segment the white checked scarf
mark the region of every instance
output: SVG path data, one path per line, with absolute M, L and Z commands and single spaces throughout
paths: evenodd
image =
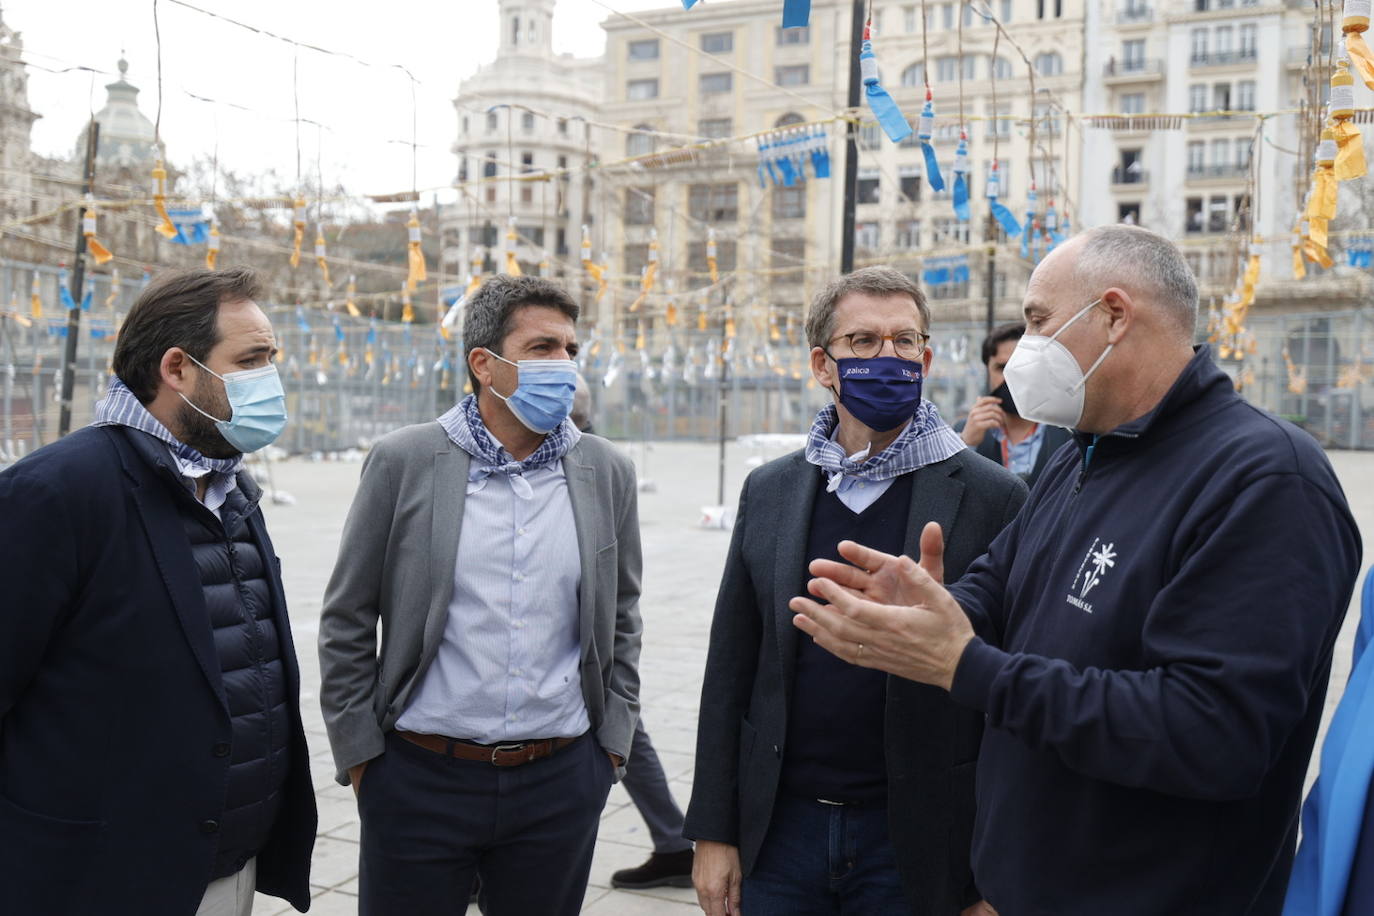
M 845 491 L 859 480 L 872 482 L 888 480 L 951 457 L 964 449 L 966 444 L 943 420 L 934 404 L 923 399 L 909 424 L 893 443 L 876 456 L 870 457 L 867 448 L 850 457 L 832 437 L 838 422 L 838 412 L 833 403 L 824 407 L 818 414 L 811 428 L 805 452 L 806 461 L 819 467 L 830 476 L 826 492 Z
M 209 474 L 235 475 L 242 467 L 243 455 L 230 459 L 216 459 L 208 457 L 178 439 L 144 407 L 130 389 L 117 376 L 111 375 L 106 397 L 96 404 L 92 426 L 118 425 L 136 429 L 155 437 L 169 446 L 183 475 L 191 477 L 199 477 Z
M 581 437 L 581 433 L 568 418 L 547 435 L 543 442 L 531 455 L 522 461 L 518 461 L 492 438 L 481 418 L 475 395 L 469 395 L 436 420 L 452 441 L 471 456 L 467 494 L 473 494 L 484 488 L 489 477 L 496 474 L 509 476 L 515 496 L 527 500 L 533 498 L 533 489 L 523 476 L 526 472 L 542 468 L 562 459 Z

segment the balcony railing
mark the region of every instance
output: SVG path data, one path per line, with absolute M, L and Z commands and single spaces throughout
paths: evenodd
M 1152 7 L 1139 5 L 1130 5 L 1118 11 L 1116 19 L 1118 24 L 1146 23 L 1152 21 L 1154 17 L 1154 11 Z
M 1190 164 L 1187 170 L 1187 176 L 1189 180 L 1221 179 L 1235 179 L 1248 177 L 1250 166 L 1237 164 L 1204 165 Z
M 1104 66 L 1104 77 L 1111 78 L 1148 77 L 1163 75 L 1163 62 L 1159 59 L 1150 59 L 1128 58 L 1120 60 L 1110 59 Z
M 1117 185 L 1131 185 L 1144 184 L 1148 182 L 1148 172 L 1141 168 L 1116 166 L 1112 172 L 1112 184 Z
M 1193 52 L 1190 59 L 1190 65 L 1195 68 L 1252 63 L 1257 60 L 1257 52 L 1255 48 L 1243 48 L 1238 50 L 1202 52 Z

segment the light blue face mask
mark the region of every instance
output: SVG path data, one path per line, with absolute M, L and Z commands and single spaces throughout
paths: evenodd
M 570 414 L 576 389 L 577 367 L 573 360 L 524 360 L 513 362 L 487 349 L 490 355 L 517 368 L 518 381 L 516 390 L 508 397 L 491 388 L 493 394 L 505 402 L 518 421 L 535 433 L 546 434 L 558 427 Z
M 217 429 L 229 444 L 243 453 L 251 453 L 269 445 L 278 438 L 287 421 L 284 391 L 276 367 L 270 364 L 261 368 L 234 372 L 222 376 L 202 364 L 188 353 L 188 357 L 200 367 L 223 382 L 231 411 L 230 420 L 221 420 L 207 413 L 179 392 L 183 400 L 195 410 L 215 422 Z

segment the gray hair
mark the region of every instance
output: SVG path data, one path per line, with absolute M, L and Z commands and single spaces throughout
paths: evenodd
M 1198 309 L 1198 290 L 1193 272 L 1176 246 L 1165 237 L 1141 227 L 1124 225 L 1106 225 L 1089 230 L 1081 236 L 1083 240 L 1076 252 L 1075 279 L 1085 299 L 1110 286 L 1119 285 L 1134 293 L 1142 293 L 1162 306 L 1166 315 L 1191 339 L 1195 331 Z
M 473 349 L 484 349 L 502 355 L 501 349 L 510 331 L 515 313 L 524 306 L 536 306 L 557 309 L 576 323 L 581 309 L 563 287 L 547 279 L 528 276 L 497 275 L 485 282 L 466 304 L 464 311 L 463 338 L 465 365 Z M 469 376 L 474 392 L 480 391 L 480 383 L 469 367 Z
M 807 317 L 805 327 L 809 348 L 825 347 L 834 335 L 834 312 L 839 302 L 848 294 L 857 292 L 877 296 L 907 295 L 912 299 L 920 318 L 922 332 L 929 332 L 931 320 L 930 310 L 924 294 L 914 281 L 904 274 L 892 268 L 883 266 L 870 266 L 843 275 L 827 284 L 813 299 Z

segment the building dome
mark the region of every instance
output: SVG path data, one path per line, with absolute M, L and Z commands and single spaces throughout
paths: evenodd
M 121 78 L 107 85 L 107 100 L 105 105 L 94 117 L 100 128 L 97 162 L 99 168 L 125 168 L 139 170 L 150 168 L 156 158 L 155 129 L 153 123 L 138 107 L 137 99 L 139 89 L 127 81 L 128 62 L 122 58 L 117 62 Z M 87 129 L 83 128 L 78 138 L 75 154 L 78 161 L 85 159 Z

